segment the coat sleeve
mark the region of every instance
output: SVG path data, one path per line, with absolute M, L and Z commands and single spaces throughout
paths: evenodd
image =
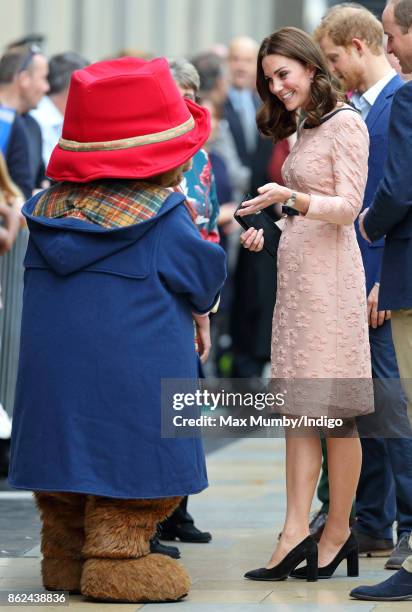
M 365 231 L 373 242 L 388 233 L 394 226 L 400 223 L 411 210 L 412 204 L 412 191 L 411 170 L 412 156 L 411 152 L 412 132 L 412 84 L 407 84 L 400 88 L 395 95 L 393 100 L 389 125 L 389 139 L 388 154 L 384 170 L 384 175 L 379 185 L 372 204 L 364 219 Z
M 162 281 L 170 291 L 186 297 L 193 311 L 200 314 L 210 311 L 217 301 L 221 289 L 226 278 L 226 258 L 224 250 L 218 245 L 202 239 L 185 206 L 181 203 L 165 215 L 162 225 L 158 249 L 158 273 Z
M 332 168 L 335 185 L 335 196 L 318 195 L 311 194 L 309 208 L 305 216 L 310 219 L 319 220 L 340 225 L 351 225 L 357 217 L 362 207 L 368 171 L 369 139 L 367 128 L 362 119 L 354 112 L 342 112 L 333 137 L 332 158 Z

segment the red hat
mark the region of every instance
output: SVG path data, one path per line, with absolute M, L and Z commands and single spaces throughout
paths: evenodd
M 145 178 L 168 171 L 186 162 L 198 151 L 208 138 L 210 130 L 210 120 L 208 111 L 190 100 L 183 99 L 171 75 L 167 61 L 163 58 L 146 61 L 136 58 L 123 58 L 115 60 L 98 62 L 72 74 L 61 139 L 53 151 L 46 172 L 47 176 L 56 181 L 86 182 L 101 178 L 123 178 L 132 179 Z

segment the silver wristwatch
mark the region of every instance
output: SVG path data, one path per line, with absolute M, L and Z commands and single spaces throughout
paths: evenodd
M 284 202 L 284 205 L 289 207 L 291 208 L 295 208 L 296 201 L 297 197 L 297 193 L 293 191 L 290 197 Z

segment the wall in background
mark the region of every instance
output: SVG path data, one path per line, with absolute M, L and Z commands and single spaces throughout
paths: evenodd
M 217 42 L 227 43 L 236 35 L 248 34 L 259 41 L 274 30 L 285 25 L 292 25 L 312 30 L 313 16 L 318 16 L 326 5 L 326 0 L 0 0 L 0 48 L 12 40 L 33 32 L 45 34 L 47 38 L 45 52 L 51 54 L 67 50 L 76 50 L 93 61 L 111 55 L 121 48 L 130 47 L 152 52 L 157 55 L 190 55 L 206 48 Z

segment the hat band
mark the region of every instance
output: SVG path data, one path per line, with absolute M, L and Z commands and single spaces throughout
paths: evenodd
M 191 115 L 188 120 L 177 126 L 163 131 L 150 134 L 117 140 L 96 142 L 79 142 L 62 138 L 59 139 L 59 147 L 65 150 L 79 152 L 104 151 L 118 150 L 148 145 L 171 140 L 185 134 L 194 128 L 195 122 Z

